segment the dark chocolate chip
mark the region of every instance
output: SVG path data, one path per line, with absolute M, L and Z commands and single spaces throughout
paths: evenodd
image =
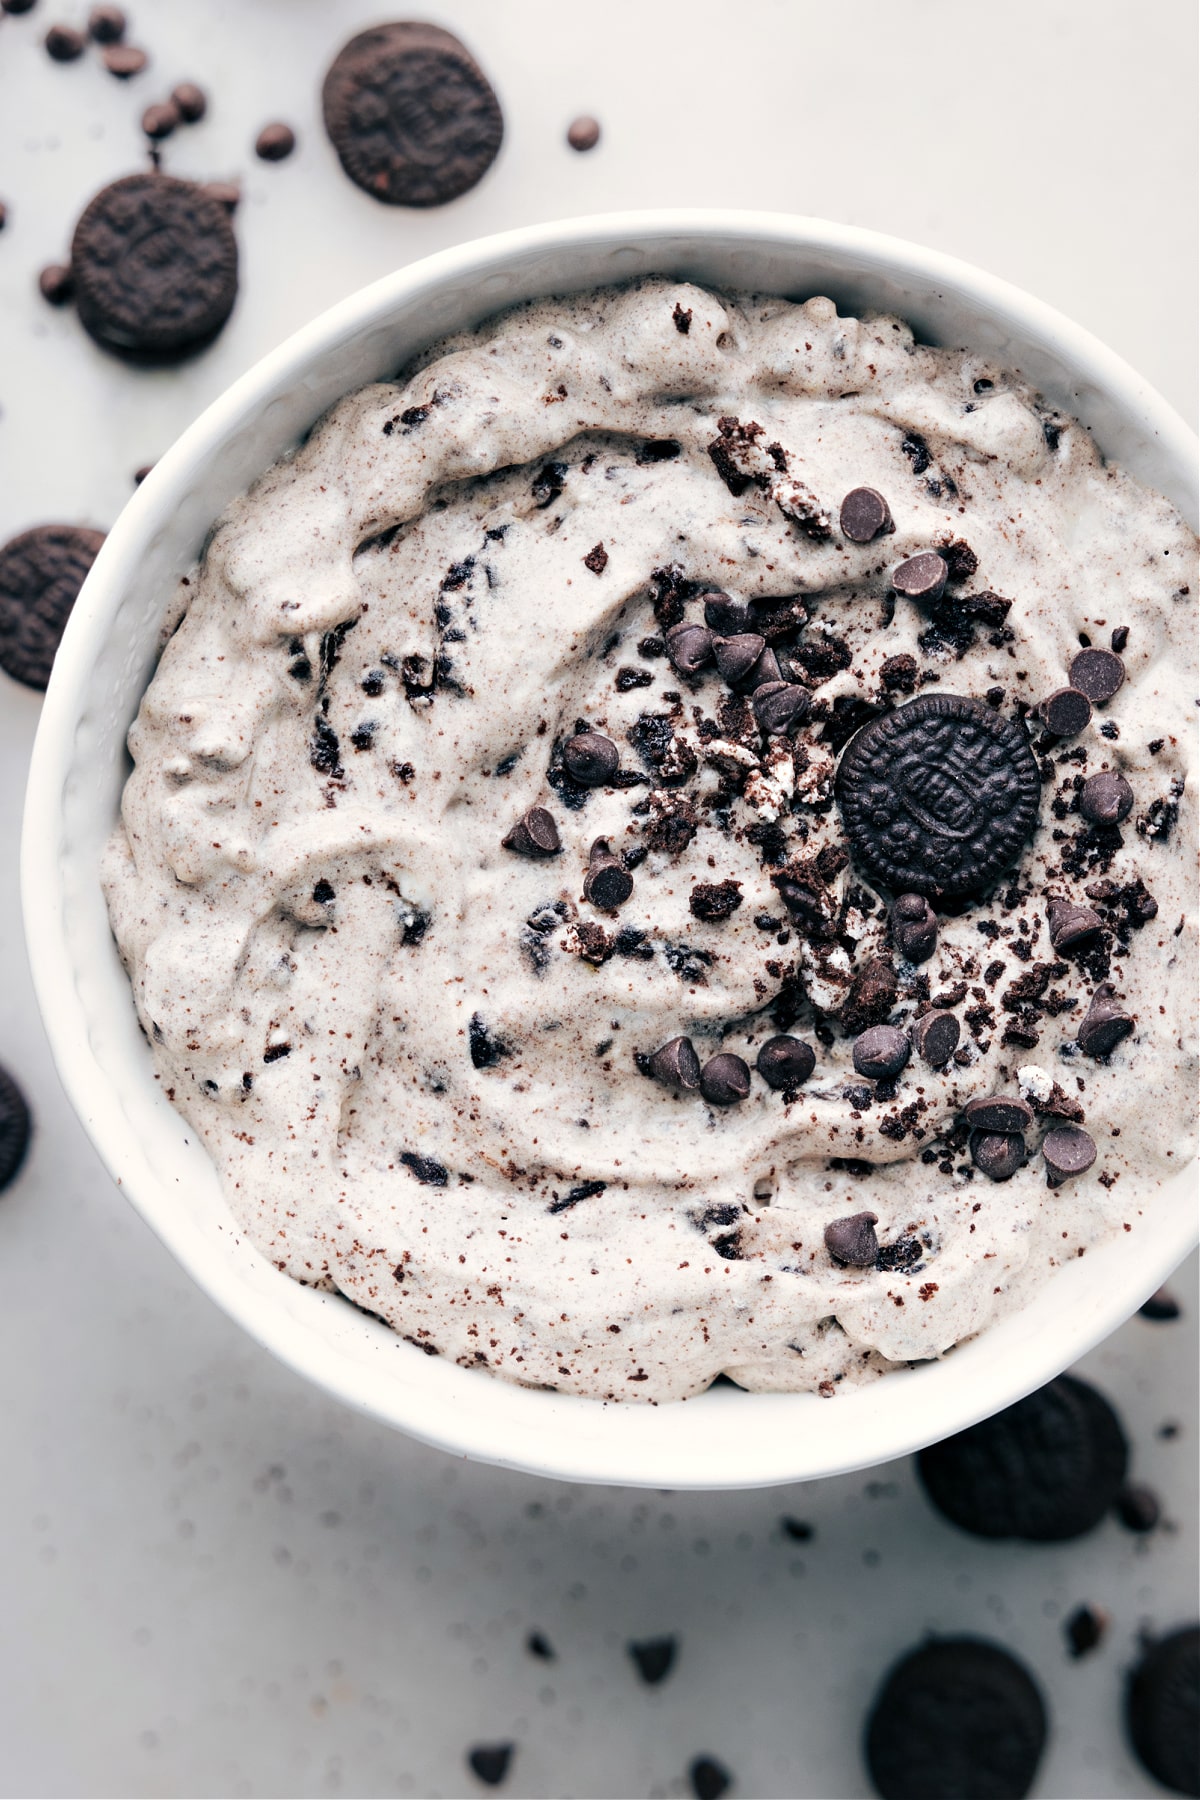
M 1118 824 L 1127 817 L 1134 803 L 1134 792 L 1127 780 L 1119 772 L 1104 770 L 1090 777 L 1085 781 L 1079 796 L 1080 813 L 1091 822 L 1108 825 Z
M 706 625 L 715 633 L 728 637 L 732 637 L 744 631 L 749 617 L 749 610 L 746 604 L 723 592 L 706 593 L 704 607 Z
M 0 11 L 13 16 L 22 15 L 32 10 L 37 0 L 0 0 Z
M 102 44 L 119 43 L 124 36 L 127 26 L 126 15 L 120 7 L 112 4 L 95 5 L 90 11 L 88 21 L 88 30 L 93 41 Z
M 710 1755 L 694 1758 L 688 1768 L 688 1777 L 695 1800 L 720 1800 L 732 1785 L 733 1777 L 726 1768 Z
M 502 840 L 502 845 L 520 855 L 533 858 L 544 858 L 560 853 L 561 844 L 555 820 L 547 809 L 535 806 L 527 810 Z
M 207 97 L 205 91 L 193 82 L 181 82 L 172 90 L 171 98 L 178 109 L 181 119 L 187 123 L 195 123 L 203 119 L 207 110 Z
M 149 59 L 145 51 L 137 47 L 118 42 L 104 49 L 102 59 L 107 70 L 118 79 L 126 80 L 142 72 L 147 66 Z
M 855 1039 L 852 1055 L 854 1067 L 858 1073 L 871 1080 L 886 1080 L 900 1073 L 907 1064 L 911 1054 L 911 1044 L 904 1031 L 889 1025 L 881 1024 L 868 1028 Z
M 59 24 L 50 26 L 44 41 L 45 48 L 51 59 L 61 63 L 73 61 L 82 56 L 86 45 L 85 34 L 75 28 Z
M 824 1229 L 824 1242 L 831 1257 L 838 1263 L 852 1267 L 874 1267 L 879 1250 L 876 1232 L 877 1214 L 867 1211 L 829 1222 Z
M 1154 1322 L 1169 1322 L 1177 1319 L 1182 1315 L 1179 1303 L 1166 1288 L 1160 1288 L 1146 1300 L 1139 1309 L 1140 1315 Z
M 0 1066 L 0 1192 L 8 1187 L 17 1174 L 25 1158 L 31 1132 L 31 1117 L 23 1093 L 7 1070 Z
M 634 890 L 634 881 L 621 859 L 610 853 L 607 840 L 599 839 L 592 846 L 588 868 L 583 885 L 584 896 L 592 904 L 602 910 L 615 910 L 628 901 Z
M 811 708 L 811 695 L 805 686 L 773 680 L 754 689 L 752 702 L 759 724 L 768 735 L 783 735 L 807 718 Z
M 74 278 L 71 266 L 64 264 L 50 264 L 41 270 L 38 277 L 39 291 L 49 304 L 56 306 L 66 305 L 74 296 Z
M 933 1504 L 959 1527 L 981 1537 L 1055 1541 L 1079 1537 L 1101 1523 L 1125 1481 L 1129 1450 L 1118 1420 L 1103 1396 L 1081 1380 L 1063 1376 L 990 1418 L 919 1453 L 918 1471 Z
M 255 141 L 255 153 L 262 160 L 273 162 L 281 161 L 291 155 L 297 145 L 294 131 L 285 123 L 276 121 L 268 124 L 261 129 Z
M 163 360 L 177 358 L 210 342 L 227 322 L 237 294 L 239 254 L 227 210 L 200 187 L 155 172 L 124 177 L 98 192 L 76 224 L 71 255 L 80 321 L 101 346 L 126 358 Z
M 952 1012 L 935 1009 L 923 1015 L 912 1027 L 913 1044 L 919 1057 L 930 1067 L 942 1068 L 958 1048 L 961 1032 L 959 1020 Z
M 614 742 L 602 734 L 590 731 L 584 731 L 567 740 L 563 747 L 562 758 L 564 767 L 573 780 L 584 786 L 597 787 L 610 784 L 619 767 L 619 752 Z
M 467 1759 L 470 1769 L 479 1780 L 489 1786 L 498 1786 L 504 1781 L 508 1773 L 516 1747 L 511 1742 L 500 1743 L 475 1746 L 468 1752 Z
M 1120 626 L 1112 630 L 1110 642 L 1112 651 L 1118 654 L 1123 653 L 1128 641 L 1129 631 L 1128 626 Z
M 849 492 L 842 502 L 840 512 L 840 527 L 843 535 L 852 542 L 865 544 L 882 534 L 894 531 L 894 525 L 886 499 L 875 489 L 868 487 L 858 487 Z
M 797 1088 L 810 1077 L 815 1067 L 816 1055 L 810 1044 L 793 1036 L 781 1034 L 773 1037 L 761 1046 L 758 1052 L 755 1065 L 759 1074 L 771 1088 L 781 1091 Z
M 664 1681 L 674 1666 L 677 1655 L 677 1640 L 672 1634 L 656 1638 L 629 1642 L 626 1649 L 641 1679 L 646 1685 L 657 1685 Z
M 1026 1155 L 1024 1140 L 1019 1134 L 1009 1134 L 993 1131 L 977 1130 L 972 1133 L 970 1140 L 970 1155 L 975 1166 L 993 1181 L 1000 1182 L 1010 1179 L 1024 1166 Z
M 667 630 L 665 640 L 667 655 L 673 666 L 684 675 L 694 675 L 712 659 L 712 634 L 707 628 L 696 623 L 682 622 Z
M 1126 1721 L 1130 1739 L 1138 1758 L 1153 1777 L 1166 1788 L 1181 1795 L 1200 1795 L 1200 1626 L 1192 1626 L 1177 1631 L 1151 1645 L 1129 1678 L 1125 1703 Z
M 1037 822 L 1041 790 L 1040 775 L 1023 730 L 980 702 L 956 694 L 926 694 L 863 726 L 847 746 L 838 769 L 837 795 L 855 860 L 869 877 L 894 891 L 959 897 L 982 892 L 1015 861 Z
M 1104 926 L 1099 915 L 1089 907 L 1071 901 L 1051 900 L 1046 909 L 1051 946 L 1056 951 L 1070 950 L 1095 938 Z
M 46 688 L 56 650 L 80 588 L 103 541 L 103 533 L 67 525 L 43 525 L 18 535 L 0 549 L 0 666 L 15 679 L 34 689 Z
M 1096 1146 L 1090 1135 L 1076 1125 L 1064 1125 L 1051 1130 L 1044 1140 L 1042 1149 L 1049 1185 L 1055 1187 L 1089 1169 L 1096 1160 Z
M 701 1071 L 698 1057 L 690 1037 L 680 1036 L 669 1041 L 649 1057 L 647 1067 L 652 1077 L 664 1085 L 684 1091 L 694 1091 L 700 1088 Z
M 1071 686 L 1081 691 L 1093 704 L 1104 704 L 1117 693 L 1125 680 L 1125 668 L 1121 659 L 1115 652 L 1094 648 L 1086 648 L 1077 653 L 1070 666 L 1069 675 Z
M 748 1097 L 750 1090 L 750 1071 L 748 1065 L 738 1056 L 728 1053 L 719 1053 L 704 1064 L 700 1077 L 700 1087 L 703 1098 L 712 1105 L 724 1107 L 740 1103 Z
M 545 1634 L 539 1631 L 531 1631 L 526 1640 L 526 1648 L 530 1654 L 540 1660 L 547 1661 L 556 1661 L 556 1653 L 550 1641 Z
M 768 644 L 746 678 L 744 684 L 745 691 L 753 693 L 763 686 L 778 684 L 783 680 L 781 667 L 773 649 Z
M 1086 694 L 1073 687 L 1066 687 L 1057 690 L 1040 703 L 1037 711 L 1047 730 L 1056 737 L 1065 738 L 1077 735 L 1087 727 L 1092 715 L 1091 703 Z
M 923 895 L 916 894 L 901 894 L 895 900 L 890 911 L 891 934 L 898 951 L 910 962 L 918 963 L 928 960 L 936 948 L 938 928 L 936 915 Z
M 325 127 L 345 172 L 364 191 L 387 204 L 426 207 L 444 204 L 471 189 L 490 168 L 503 138 L 503 117 L 493 89 L 463 44 L 448 32 L 424 23 L 402 22 L 381 25 L 359 33 L 340 50 L 325 79 L 322 96 Z
M 904 561 L 892 573 L 892 587 L 897 593 L 918 601 L 933 602 L 941 597 L 947 581 L 947 566 L 945 560 L 934 552 L 924 552 Z
M 714 637 L 713 650 L 718 670 L 723 680 L 734 685 L 746 679 L 759 661 L 766 647 L 764 638 L 754 633 L 740 633 L 730 637 Z
M 181 114 L 173 101 L 152 104 L 144 110 L 141 121 L 142 129 L 146 136 L 155 141 L 160 141 L 171 135 L 181 122 Z
M 1078 1607 L 1065 1621 L 1063 1628 L 1071 1657 L 1077 1660 L 1097 1648 L 1106 1633 L 1109 1621 L 1107 1615 L 1101 1609 L 1085 1604 Z
M 586 152 L 594 148 L 600 140 L 601 128 L 597 120 L 589 116 L 581 116 L 572 121 L 567 132 L 567 141 L 571 148 L 578 152 Z
M 1024 1666 L 1002 1648 L 976 1638 L 927 1641 L 892 1667 L 873 1704 L 866 1726 L 865 1757 L 874 1787 L 881 1800 L 1023 1800 L 1032 1789 L 1047 1737 L 1046 1713 L 1038 1688 Z
M 1022 1133 L 1033 1121 L 1033 1112 L 1028 1103 L 1020 1096 L 997 1095 L 972 1098 L 962 1109 L 961 1118 L 971 1129 L 1002 1133 Z
M 1120 1006 L 1116 1000 L 1113 985 L 1106 981 L 1098 985 L 1086 1014 L 1078 1029 L 1077 1041 L 1085 1056 L 1100 1058 L 1109 1055 L 1119 1042 L 1133 1030 L 1134 1021 Z
M 1130 1483 L 1125 1486 L 1117 1496 L 1113 1509 L 1114 1515 L 1123 1526 L 1132 1533 L 1143 1535 L 1155 1529 L 1161 1518 L 1161 1504 L 1155 1491 L 1144 1484 Z

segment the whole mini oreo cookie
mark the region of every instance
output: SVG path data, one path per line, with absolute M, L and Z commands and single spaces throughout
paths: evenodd
M 474 187 L 494 161 L 503 138 L 503 117 L 493 88 L 459 40 L 444 30 L 420 23 L 397 22 L 361 32 L 344 46 L 327 73 L 322 96 L 326 130 L 345 171 L 361 189 L 387 204 L 426 207 L 447 203 Z
M 1175 1632 L 1153 1644 L 1130 1676 L 1126 1694 L 1126 1717 L 1130 1738 L 1139 1760 L 1157 1781 L 1175 1793 L 1200 1797 L 1200 1627 L 1193 1626 Z
M 983 1640 L 964 1638 L 931 1641 L 911 1652 L 892 1667 L 877 1696 L 866 1724 L 864 1751 L 869 1773 L 881 1800 L 1021 1800 L 1030 1792 L 1047 1738 L 1046 1712 L 1039 1690 L 1028 1671 L 1007 1651 Z
M 6 1188 L 16 1176 L 23 1162 L 30 1137 L 31 1123 L 28 1107 L 21 1090 L 8 1072 L 0 1064 L 0 1191 Z
M 1129 1449 L 1117 1417 L 1103 1396 L 1080 1380 L 1064 1375 L 997 1415 L 920 1452 L 917 1467 L 928 1496 L 939 1511 L 959 1527 L 979 1537 L 1058 1541 L 1078 1537 L 1100 1524 L 1124 1483 Z
M 19 535 L 0 548 L 0 664 L 13 678 L 35 689 L 45 689 L 62 633 L 79 590 L 104 539 L 104 533 L 71 525 L 41 525 Z
M 124 177 L 101 190 L 87 206 L 76 227 L 71 251 L 78 315 L 92 338 L 104 348 L 132 360 L 169 361 L 202 347 L 218 335 L 232 311 L 238 286 L 238 252 L 228 210 L 200 186 L 154 172 Z
M 867 876 L 896 892 L 961 898 L 983 892 L 1014 862 L 1038 821 L 1040 776 L 1023 730 L 972 698 L 941 693 L 922 696 L 867 725 L 849 742 L 837 774 L 837 795 L 855 860 Z

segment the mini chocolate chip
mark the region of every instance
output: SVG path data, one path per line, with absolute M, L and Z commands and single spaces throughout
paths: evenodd
M 47 32 L 44 42 L 46 50 L 51 59 L 61 63 L 69 62 L 77 59 L 82 55 L 86 46 L 86 38 L 82 32 L 72 27 L 57 24 L 51 26 Z
M 1110 642 L 1112 651 L 1119 654 L 1123 652 L 1128 642 L 1129 630 L 1128 626 L 1119 626 L 1112 631 Z
M 1083 731 L 1091 720 L 1092 712 L 1091 704 L 1086 694 L 1073 687 L 1058 689 L 1039 704 L 1037 711 L 1047 730 L 1055 736 L 1062 738 L 1072 737 Z
M 152 140 L 159 141 L 171 135 L 181 122 L 181 115 L 176 104 L 172 101 L 153 104 L 146 108 L 141 119 L 142 131 Z
M 38 278 L 39 290 L 48 303 L 57 306 L 65 305 L 72 298 L 74 291 L 74 280 L 72 271 L 69 265 L 51 264 L 42 269 Z
M 146 52 L 136 47 L 122 43 L 109 46 L 104 50 L 102 59 L 107 70 L 120 80 L 128 79 L 142 72 L 147 65 L 149 59 Z
M 502 840 L 502 845 L 518 854 L 533 858 L 547 858 L 560 852 L 561 844 L 555 820 L 547 809 L 535 806 L 527 810 Z
M 472 1771 L 479 1780 L 489 1786 L 497 1786 L 504 1781 L 509 1770 L 515 1747 L 512 1743 L 500 1743 L 473 1747 L 468 1753 L 467 1760 Z
M 619 751 L 611 739 L 597 732 L 585 731 L 577 734 L 565 743 L 562 754 L 563 764 L 572 779 L 584 786 L 597 787 L 609 784 L 619 767 Z
M 705 595 L 704 611 L 706 625 L 714 632 L 728 637 L 744 631 L 750 613 L 746 604 L 723 592 L 717 591 Z
M 631 897 L 634 887 L 633 878 L 620 859 L 612 854 L 605 839 L 597 839 L 591 850 L 588 870 L 583 883 L 584 896 L 592 904 L 603 910 L 616 910 Z
M 1065 1622 L 1063 1627 L 1071 1656 L 1077 1660 L 1098 1646 L 1107 1630 L 1109 1616 L 1101 1610 L 1086 1604 L 1077 1608 Z
M 1057 1127 L 1048 1133 L 1043 1143 L 1042 1152 L 1047 1171 L 1048 1185 L 1056 1187 L 1066 1180 L 1085 1172 L 1096 1161 L 1096 1146 L 1090 1134 L 1076 1126 L 1067 1125 Z
M 732 685 L 744 680 L 754 668 L 766 648 L 765 640 L 755 633 L 740 633 L 730 637 L 714 637 L 713 650 L 718 670 L 722 678 Z
M 824 1240 L 831 1257 L 839 1263 L 853 1267 L 872 1267 L 876 1260 L 879 1248 L 875 1228 L 878 1216 L 871 1212 L 863 1212 L 828 1223 L 824 1231 Z
M 1081 691 L 1092 703 L 1101 704 L 1113 698 L 1125 681 L 1125 669 L 1121 658 L 1113 652 L 1089 647 L 1080 651 L 1071 662 L 1069 673 L 1071 686 Z
M 909 962 L 918 963 L 929 959 L 936 947 L 938 928 L 936 915 L 929 903 L 923 896 L 915 894 L 901 894 L 893 903 L 890 914 L 891 934 L 897 949 Z
M 1161 1505 L 1155 1492 L 1146 1485 L 1130 1483 L 1118 1495 L 1113 1508 L 1114 1515 L 1127 1530 L 1139 1534 L 1144 1534 L 1153 1530 L 1161 1518 Z
M 1094 823 L 1111 825 L 1120 823 L 1127 817 L 1134 803 L 1134 792 L 1127 780 L 1116 771 L 1104 770 L 1090 777 L 1085 781 L 1079 797 L 1080 811 L 1085 818 Z
M 656 1638 L 630 1642 L 627 1646 L 628 1653 L 635 1666 L 642 1681 L 649 1685 L 658 1685 L 667 1677 L 674 1665 L 677 1653 L 677 1640 L 672 1634 Z
M 687 1091 L 695 1091 L 700 1087 L 701 1073 L 699 1058 L 689 1037 L 679 1036 L 669 1041 L 649 1057 L 647 1066 L 652 1077 L 664 1085 Z
M 1103 922 L 1099 915 L 1090 908 L 1070 901 L 1051 900 L 1046 908 L 1051 946 L 1056 951 L 1071 949 L 1094 938 L 1103 929 Z
M 700 1075 L 700 1089 L 706 1101 L 715 1106 L 729 1106 L 739 1103 L 748 1097 L 750 1090 L 750 1071 L 748 1065 L 738 1056 L 728 1053 L 719 1053 L 705 1064 Z
M 866 544 L 881 534 L 894 531 L 894 525 L 886 499 L 875 489 L 868 487 L 858 487 L 849 492 L 842 502 L 840 512 L 840 527 L 843 535 L 852 542 Z
M 586 152 L 594 148 L 600 140 L 601 130 L 599 123 L 595 118 L 588 116 L 581 116 L 572 121 L 567 132 L 567 142 L 572 149 L 578 152 Z
M 1010 1179 L 1024 1165 L 1026 1158 L 1024 1139 L 1018 1134 L 979 1130 L 972 1133 L 970 1141 L 970 1154 L 975 1166 L 992 1180 L 998 1182 Z
M 882 1024 L 868 1028 L 857 1037 L 853 1046 L 853 1064 L 859 1074 L 871 1080 L 884 1080 L 899 1074 L 908 1063 L 911 1053 L 911 1044 L 905 1033 L 896 1027 Z
M 939 1068 L 945 1065 L 958 1047 L 961 1031 L 959 1020 L 952 1012 L 935 1009 L 923 1015 L 912 1027 L 912 1041 L 919 1057 L 930 1067 Z
M 782 1091 L 799 1087 L 811 1076 L 816 1064 L 816 1053 L 807 1042 L 792 1036 L 782 1034 L 773 1037 L 761 1046 L 758 1052 L 755 1066 L 760 1075 L 772 1089 Z
M 708 1754 L 693 1759 L 688 1768 L 688 1778 L 696 1800 L 721 1800 L 732 1784 L 733 1777 L 725 1767 Z
M 806 687 L 781 681 L 771 681 L 754 689 L 752 702 L 759 724 L 768 735 L 784 735 L 795 725 L 807 718 L 811 707 L 811 697 Z
M 947 576 L 947 565 L 942 557 L 933 552 L 925 552 L 904 561 L 893 572 L 892 587 L 898 593 L 912 599 L 932 602 L 940 598 L 945 587 Z
M 263 127 L 255 140 L 255 152 L 260 159 L 271 162 L 281 161 L 291 155 L 296 145 L 295 132 L 284 122 L 272 122 Z
M 1177 1319 L 1182 1315 L 1179 1303 L 1166 1288 L 1159 1288 L 1139 1309 L 1140 1315 L 1154 1322 L 1169 1322 Z
M 996 1095 L 971 1099 L 962 1109 L 961 1118 L 972 1129 L 1005 1134 L 1023 1132 L 1033 1121 L 1033 1111 L 1021 1096 Z
M 127 25 L 126 15 L 122 9 L 116 5 L 104 4 L 93 7 L 88 17 L 88 31 L 93 41 L 102 44 L 118 43 L 124 36 Z
M 712 633 L 705 627 L 697 623 L 683 622 L 672 627 L 666 633 L 665 640 L 667 656 L 674 667 L 685 676 L 695 674 L 712 659 Z
M 1115 1000 L 1115 990 L 1110 982 L 1104 981 L 1097 987 L 1087 1012 L 1077 1031 L 1077 1041 L 1084 1054 L 1094 1058 L 1106 1057 L 1126 1035 L 1133 1030 L 1134 1021 Z
M 205 116 L 207 109 L 207 97 L 203 89 L 193 82 L 182 82 L 172 90 L 171 97 L 179 111 L 181 119 L 188 124 L 198 122 Z

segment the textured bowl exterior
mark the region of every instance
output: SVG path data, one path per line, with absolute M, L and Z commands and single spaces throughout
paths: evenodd
M 213 518 L 346 391 L 390 375 L 427 343 L 521 300 L 655 273 L 802 298 L 825 292 L 842 306 L 895 310 L 930 341 L 968 345 L 1020 373 L 1091 429 L 1102 451 L 1196 520 L 1196 441 L 1169 407 L 1122 361 L 1055 311 L 965 264 L 875 233 L 789 215 L 699 210 L 616 214 L 512 231 L 418 261 L 346 299 L 265 358 L 215 402 L 159 461 L 112 528 L 75 606 L 51 678 L 33 755 L 21 854 L 27 943 L 40 1007 L 64 1087 L 114 1180 L 194 1279 L 262 1345 L 327 1391 L 370 1416 L 454 1453 L 564 1479 L 670 1488 L 734 1488 L 808 1479 L 881 1463 L 964 1428 L 1049 1380 L 1115 1328 L 1159 1285 L 1196 1242 L 1196 1167 L 1181 1172 L 1161 1195 L 1156 1229 L 1103 1245 L 1056 1273 L 1026 1308 L 945 1357 L 836 1397 L 744 1394 L 726 1386 L 669 1407 L 618 1406 L 511 1386 L 427 1357 L 339 1297 L 304 1289 L 277 1271 L 242 1237 L 222 1197 L 214 1166 L 161 1092 L 109 928 L 97 870 L 129 767 L 123 740 L 154 666 L 160 621 L 176 580 L 196 559 Z

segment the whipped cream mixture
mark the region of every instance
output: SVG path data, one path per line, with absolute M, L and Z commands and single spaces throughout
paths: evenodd
M 609 1399 L 661 1401 L 698 1394 L 722 1371 L 747 1389 L 821 1391 L 948 1351 L 1111 1233 L 1156 1231 L 1165 1181 L 1191 1157 L 1195 1085 L 1194 541 L 1169 504 L 1103 462 L 1085 431 L 983 355 L 920 346 L 900 320 L 655 281 L 521 307 L 432 349 L 399 380 L 354 392 L 224 514 L 178 596 L 160 663 L 128 738 L 135 764 L 103 873 L 114 928 L 164 1091 L 210 1148 L 238 1223 L 281 1272 L 345 1295 L 422 1349 L 515 1381 Z M 1026 735 L 1041 779 L 1037 825 L 1015 864 L 983 894 L 939 902 L 933 955 L 909 961 L 885 891 L 851 858 L 835 772 L 853 734 L 913 698 L 943 693 L 975 700 Z M 764 733 L 735 663 L 681 671 L 666 653 L 669 632 L 708 614 L 722 637 L 763 636 L 776 657 L 767 677 L 806 690 L 792 729 Z M 1081 646 L 1119 650 L 1125 681 L 1073 735 L 1055 735 L 1034 710 L 1064 687 Z M 930 1010 L 954 1014 L 960 1045 L 940 1068 L 915 1054 L 894 1077 L 855 1068 L 854 1043 L 879 1024 L 913 1033 Z M 749 1094 L 679 1088 L 655 1052 L 678 1037 L 749 1066 Z M 969 1101 L 1001 1094 L 1025 1101 L 1024 1166 L 961 1115 Z M 781 1032 L 812 1045 L 813 1074 L 779 1090 L 754 1069 L 758 1049 Z M 1071 1122 L 1090 1134 L 1095 1162 L 1050 1186 L 1041 1140 Z M 563 752 L 582 730 L 611 740 L 620 766 L 597 786 L 573 778 Z M 1079 810 L 1085 781 L 1119 771 L 1134 796 L 1124 820 L 1096 823 Z M 842 500 L 861 486 L 882 495 L 893 527 L 859 543 L 842 528 Z M 873 1212 L 876 1259 L 857 1267 L 830 1252 L 826 1227 Z M 1049 901 L 1087 906 L 1098 922 L 1071 947 L 1051 948 Z M 603 907 L 583 895 L 598 865 L 633 877 L 628 899 Z M 1096 992 L 1126 1035 L 1077 1038 Z M 923 574 L 896 570 L 930 551 L 944 558 L 944 593 Z M 532 807 L 551 815 L 551 844 L 517 828 Z

